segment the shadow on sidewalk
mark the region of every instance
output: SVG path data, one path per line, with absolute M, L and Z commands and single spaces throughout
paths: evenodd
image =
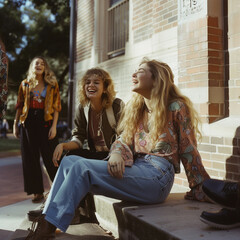
M 21 160 L 19 163 L 6 165 L 0 167 L 0 190 L 1 188 L 0 195 L 0 207 L 6 206 L 12 204 L 32 198 L 32 195 L 27 195 L 24 191 L 23 175 L 22 171 L 22 167 Z M 47 175 L 46 174 L 44 170 L 43 172 L 43 176 L 45 191 L 49 191 L 50 187 Z
M 56 239 L 61 240 L 107 240 L 114 239 L 110 236 L 106 236 L 100 235 L 102 236 L 90 235 L 86 234 L 86 235 L 79 236 L 67 233 L 63 233 L 61 232 L 56 234 Z M 17 229 L 14 234 L 13 234 L 9 240 L 12 239 L 23 237 L 25 237 L 27 236 L 29 232 L 25 230 L 19 229 Z
M 12 231 L 4 230 L 0 229 L 0 235 L 2 240 L 6 240 L 11 238 L 9 237 L 14 233 Z

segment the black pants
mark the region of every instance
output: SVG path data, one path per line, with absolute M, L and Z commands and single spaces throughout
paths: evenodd
M 55 175 L 57 171 L 57 167 L 55 167 L 52 161 L 53 152 L 58 143 L 58 139 L 56 137 L 50 141 L 48 138 L 49 130 L 51 126 L 51 122 L 44 122 L 44 110 L 38 110 L 30 109 L 26 120 L 24 124 L 20 126 L 21 140 L 22 165 L 23 169 L 24 185 L 24 190 L 28 195 L 31 194 L 43 193 L 44 191 L 42 172 L 40 162 L 40 153 L 49 176 L 53 182 Z
M 240 180 L 238 183 L 238 193 L 236 194 L 238 194 L 236 207 L 239 219 L 240 217 Z
M 65 155 L 75 155 L 83 157 L 89 159 L 96 159 L 101 160 L 107 157 L 109 153 L 110 152 L 98 152 L 92 151 L 85 149 L 78 149 L 70 151 Z

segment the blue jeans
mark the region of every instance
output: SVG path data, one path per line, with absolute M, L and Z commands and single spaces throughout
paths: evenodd
M 60 229 L 65 232 L 70 224 L 79 203 L 88 192 L 122 200 L 132 201 L 147 204 L 154 204 L 163 202 L 167 197 L 172 187 L 174 179 L 174 169 L 172 164 L 164 158 L 150 155 L 142 155 L 136 158 L 133 167 L 126 167 L 124 175 L 122 179 L 115 178 L 110 175 L 107 170 L 107 161 L 103 161 L 88 159 L 73 155 L 70 155 L 63 158 L 54 181 L 47 199 L 43 213 L 46 214 L 45 219 Z

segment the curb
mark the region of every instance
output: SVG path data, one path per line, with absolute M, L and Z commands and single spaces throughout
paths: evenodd
M 0 152 L 0 159 L 3 158 L 11 157 L 16 156 L 17 156 L 21 155 L 21 151 L 14 151 L 12 152 Z

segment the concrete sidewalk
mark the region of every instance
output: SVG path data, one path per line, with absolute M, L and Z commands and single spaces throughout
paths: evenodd
M 19 226 L 23 220 L 26 214 L 29 210 L 34 209 L 40 205 L 38 204 L 33 204 L 31 200 L 32 196 L 28 196 L 24 191 L 23 177 L 22 172 L 22 162 L 19 153 L 15 153 L 11 154 L 7 153 L 1 153 L 0 156 L 0 210 L 0 240 L 6 240 L 8 235 L 13 233 Z M 50 188 L 49 184 L 48 179 L 45 174 L 43 174 L 44 184 L 46 191 Z
M 111 233 L 116 239 L 125 240 L 192 240 L 224 240 L 228 239 L 235 240 L 240 240 L 240 228 L 229 230 L 217 230 L 209 227 L 200 221 L 199 217 L 202 211 L 216 211 L 221 208 L 217 205 L 206 203 L 202 203 L 194 201 L 188 201 L 183 199 L 184 193 L 171 193 L 166 202 L 162 204 L 152 205 L 142 205 L 123 202 L 115 199 L 108 198 L 101 196 L 95 196 L 96 215 L 101 227 Z M 14 228 L 18 229 L 13 236 L 22 236 L 26 235 L 26 230 L 30 225 L 25 216 L 27 208 L 31 206 L 28 201 L 24 201 L 13 206 L 5 207 L 0 210 L 0 221 L 7 219 L 5 226 L 1 223 L 0 228 L 12 233 Z M 56 239 L 62 240 L 85 239 L 107 239 L 110 237 L 106 234 L 103 234 L 103 231 L 95 224 L 92 225 L 90 231 L 86 224 L 70 226 L 66 234 L 57 234 Z M 17 228 L 17 223 L 19 223 L 22 215 L 22 223 Z M 19 206 L 23 212 L 17 210 Z M 97 236 L 93 232 L 99 234 Z M 102 238 L 98 237 L 102 234 Z M 7 238 L 0 238 L 1 239 L 9 239 Z
M 31 199 L 33 195 L 27 195 L 24 191 L 24 186 L 22 168 L 22 163 L 21 158 L 18 154 L 18 156 L 2 157 L 0 159 L 0 190 L 1 188 L 0 195 L 0 207 L 16 203 L 24 200 Z M 49 180 L 44 171 L 43 172 L 43 179 L 45 190 L 47 192 L 50 188 Z M 35 204 L 32 205 L 35 206 Z
M 18 229 L 26 215 L 26 214 L 29 210 L 33 208 L 33 204 L 32 203 L 30 199 L 23 201 L 13 204 L 6 206 L 0 208 L 0 239 L 3 240 L 7 240 L 14 233 L 16 229 Z M 35 208 L 37 206 L 35 205 L 34 205 Z

